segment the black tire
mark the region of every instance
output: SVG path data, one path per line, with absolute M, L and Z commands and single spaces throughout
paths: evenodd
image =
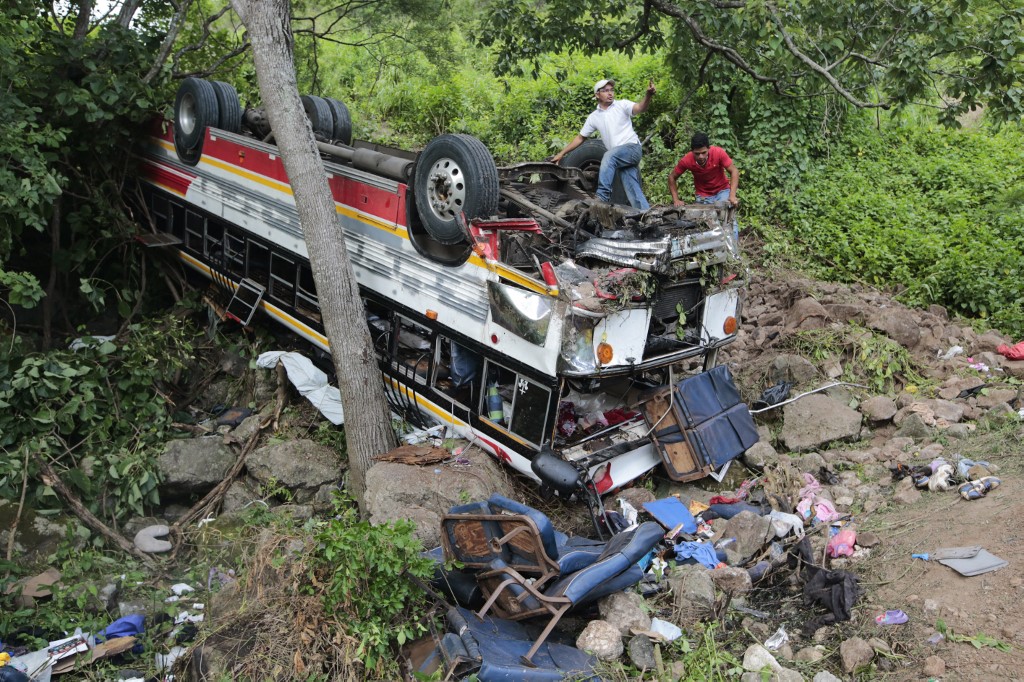
M 321 97 L 309 95 L 302 95 L 301 99 L 305 112 L 310 122 L 315 135 L 324 139 L 332 139 L 334 130 L 333 116 L 330 108 L 326 101 Z
M 219 122 L 219 110 L 215 88 L 210 82 L 192 77 L 185 79 L 179 87 L 175 102 L 174 116 L 176 145 L 180 159 L 184 150 L 197 150 L 201 153 L 202 144 L 207 126 L 216 126 Z
M 233 86 L 228 83 L 220 81 L 212 81 L 218 104 L 219 113 L 218 128 L 233 133 L 239 133 L 241 129 L 242 110 L 237 92 Z
M 431 140 L 417 158 L 414 173 L 414 193 L 417 212 L 428 233 L 437 241 L 445 245 L 459 244 L 467 239 L 457 219 L 459 213 L 464 213 L 467 221 L 495 215 L 498 209 L 499 189 L 498 173 L 492 155 L 476 137 L 462 134 L 445 134 Z
M 350 145 L 352 140 L 352 126 L 349 112 L 345 104 L 336 99 L 328 98 L 324 98 L 331 110 L 333 121 L 333 139 L 345 145 Z
M 573 167 L 580 168 L 584 174 L 583 188 L 589 192 L 593 193 L 597 190 L 598 173 L 603 156 L 607 150 L 603 142 L 599 139 L 589 139 L 563 157 L 559 165 L 563 167 Z M 620 177 L 617 173 L 612 186 L 610 200 L 612 204 L 630 205 Z

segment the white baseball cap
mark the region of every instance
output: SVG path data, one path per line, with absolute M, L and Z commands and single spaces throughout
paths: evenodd
M 613 79 L 603 79 L 595 83 L 594 90 L 595 94 L 607 85 L 611 85 L 614 86 L 615 82 Z

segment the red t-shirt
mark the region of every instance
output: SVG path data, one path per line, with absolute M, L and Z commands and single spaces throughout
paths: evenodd
M 730 187 L 730 181 L 724 169 L 732 164 L 732 160 L 723 148 L 710 145 L 708 159 L 704 166 L 698 166 L 691 151 L 681 158 L 675 167 L 676 174 L 680 175 L 688 170 L 693 174 L 695 192 L 697 196 L 712 196 Z

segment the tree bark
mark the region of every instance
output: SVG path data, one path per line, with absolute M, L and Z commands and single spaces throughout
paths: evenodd
M 324 324 L 329 341 L 343 406 L 350 472 L 350 490 L 364 512 L 365 475 L 373 456 L 389 451 L 396 443 L 360 295 L 322 160 L 299 97 L 294 69 L 290 3 L 286 0 L 232 0 L 232 5 L 248 29 L 261 94 L 292 189 L 309 256 Z

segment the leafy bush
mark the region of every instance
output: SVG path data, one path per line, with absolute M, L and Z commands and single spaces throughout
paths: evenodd
M 408 577 L 427 579 L 433 574 L 433 561 L 421 556 L 422 544 L 413 536 L 414 524 L 406 519 L 374 526 L 367 521 L 361 521 L 354 505 L 339 496 L 334 518 L 326 522 L 317 533 L 318 550 L 311 576 L 312 585 L 323 598 L 326 609 L 344 629 L 346 634 L 360 640 L 356 654 L 369 672 L 383 673 L 393 658 L 391 648 L 393 644 L 401 645 L 424 632 L 424 594 Z
M 197 332 L 176 316 L 172 315 L 147 325 L 131 325 L 123 337 L 107 342 L 84 336 L 81 348 L 40 353 L 24 352 L 18 343 L 0 348 L 0 448 L 5 454 L 0 459 L 0 497 L 18 500 L 24 464 L 28 462 L 30 487 L 26 502 L 35 509 L 47 508 L 43 497 L 54 493 L 36 477 L 36 466 L 29 454 L 49 458 L 64 480 L 97 512 L 103 499 L 104 513 L 114 518 L 143 514 L 145 505 L 158 503 L 155 448 L 163 443 L 170 420 L 168 405 L 160 393 L 160 386 L 172 382 L 192 357 L 192 339 Z
M 1024 205 L 1014 184 L 1024 170 L 1024 162 L 1019 151 L 1024 143 L 1024 133 L 1018 128 L 993 131 L 987 129 L 947 130 L 928 125 L 892 125 L 880 131 L 864 128 L 851 135 L 796 188 L 780 197 L 772 209 L 775 220 L 786 227 L 767 235 L 770 240 L 797 242 L 797 251 L 817 265 L 817 274 L 847 281 L 862 281 L 878 286 L 904 288 L 903 299 L 911 305 L 938 303 L 964 316 L 985 318 L 1017 337 L 1024 335 L 1024 294 L 1018 284 L 1024 271 Z

